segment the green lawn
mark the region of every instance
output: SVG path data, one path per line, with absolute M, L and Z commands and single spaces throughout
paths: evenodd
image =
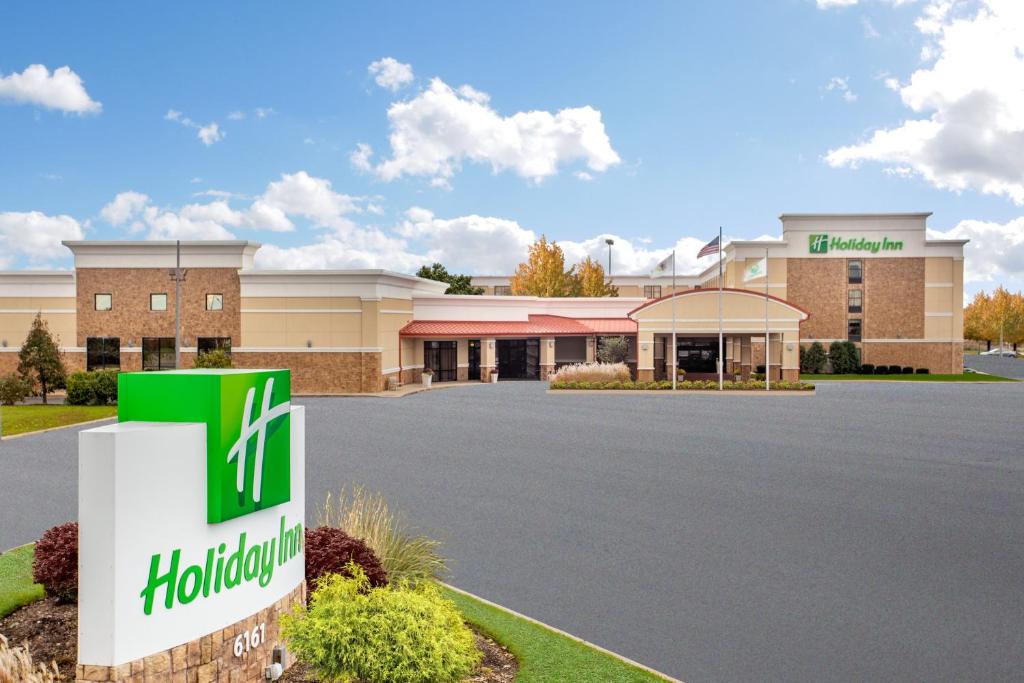
M 0 407 L 0 416 L 2 436 L 8 436 L 51 428 L 71 425 L 92 420 L 117 416 L 117 406 L 88 406 L 42 405 L 30 405 L 4 406 Z
M 799 378 L 803 381 L 852 381 L 875 380 L 898 381 L 941 382 L 1009 382 L 1014 380 L 998 376 L 979 373 L 964 373 L 962 374 L 897 374 L 888 375 L 848 374 L 841 375 L 825 374 L 801 374 Z
M 33 545 L 26 545 L 0 555 L 0 617 L 5 616 L 22 606 L 42 598 L 44 594 L 42 586 L 32 582 Z
M 520 668 L 516 683 L 559 683 L 565 681 L 616 683 L 645 683 L 666 680 L 642 669 L 634 667 L 589 646 L 468 596 L 442 587 L 446 597 L 454 602 L 468 621 L 506 647 L 517 657 Z

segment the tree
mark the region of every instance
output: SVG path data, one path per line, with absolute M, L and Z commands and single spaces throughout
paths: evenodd
M 835 341 L 830 344 L 828 358 L 831 364 L 833 374 L 854 374 L 859 372 L 861 364 L 859 351 L 852 341 Z
M 47 396 L 50 391 L 63 387 L 66 379 L 66 370 L 58 347 L 50 333 L 47 324 L 41 317 L 41 313 L 37 313 L 27 337 L 19 353 L 18 372 L 34 385 L 38 383 L 44 404 L 47 403 Z
M 600 340 L 597 356 L 598 361 L 604 363 L 622 363 L 626 361 L 628 354 L 628 340 L 623 336 L 615 337 L 602 337 Z
M 988 313 L 991 307 L 991 299 L 985 291 L 978 291 L 971 303 L 964 309 L 964 338 L 970 340 L 991 342 L 993 337 L 989 328 L 989 318 Z
M 974 298 L 964 311 L 964 335 L 965 339 L 987 342 L 990 348 L 992 342 L 997 341 L 1001 344 L 1013 344 L 1015 349 L 1018 344 L 1024 343 L 1024 296 L 1020 293 L 1011 293 L 1001 286 L 989 294 L 982 291 L 977 293 Z
M 807 348 L 801 347 L 801 360 L 800 358 L 801 371 L 810 374 L 818 374 L 822 372 L 828 359 L 823 345 L 819 341 L 815 341 Z
M 519 264 L 515 273 L 511 279 L 511 290 L 514 295 L 530 295 L 542 297 L 571 297 L 576 290 L 575 267 L 566 270 L 564 253 L 556 243 L 547 241 L 543 234 L 540 239 L 530 246 L 527 262 Z
M 588 256 L 576 266 L 575 277 L 575 288 L 574 295 L 582 297 L 618 297 L 618 288 L 606 281 L 604 268 L 600 263 Z
M 449 286 L 444 293 L 450 295 L 482 295 L 485 290 L 481 287 L 472 286 L 470 275 L 450 274 L 442 264 L 436 262 L 429 266 L 421 266 L 415 276 L 447 283 Z

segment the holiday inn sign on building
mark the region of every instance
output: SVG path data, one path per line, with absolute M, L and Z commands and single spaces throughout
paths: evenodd
M 832 237 L 827 233 L 809 234 L 809 253 L 814 254 L 826 254 L 839 251 L 854 252 L 867 252 L 875 254 L 881 251 L 903 251 L 903 241 L 892 240 L 884 235 L 880 240 L 862 237 L 847 238 L 836 236 Z

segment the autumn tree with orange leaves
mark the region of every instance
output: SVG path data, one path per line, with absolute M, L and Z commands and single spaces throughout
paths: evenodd
M 618 289 L 606 280 L 605 272 L 601 264 L 588 256 L 579 264 L 566 268 L 564 251 L 554 242 L 548 242 L 544 235 L 529 247 L 527 262 L 520 263 L 510 281 L 512 295 L 529 295 L 543 297 L 569 297 L 576 296 L 587 297 L 618 296 Z

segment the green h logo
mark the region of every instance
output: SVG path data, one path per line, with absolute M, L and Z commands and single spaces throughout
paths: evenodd
M 207 519 L 209 523 L 221 522 L 290 501 L 290 373 L 286 370 L 189 370 L 153 373 L 120 373 L 118 416 L 121 421 L 200 422 L 207 426 Z
M 809 252 L 813 254 L 824 254 L 828 252 L 828 234 L 811 234 L 809 237 Z

